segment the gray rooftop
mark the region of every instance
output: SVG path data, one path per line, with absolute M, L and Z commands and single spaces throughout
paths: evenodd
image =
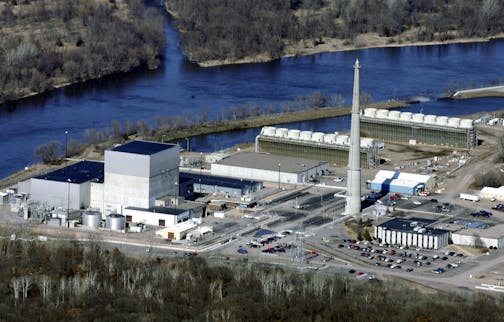
M 215 163 L 219 164 L 231 166 L 252 168 L 257 169 L 273 171 L 278 171 L 292 173 L 300 173 L 318 166 L 327 165 L 327 162 L 301 158 L 297 158 L 270 154 L 249 152 L 243 152 L 234 154 Z
M 386 228 L 390 230 L 404 232 L 409 232 L 413 233 L 416 226 L 420 226 L 425 228 L 427 230 L 422 234 L 427 235 L 442 235 L 450 232 L 447 230 L 428 227 L 437 221 L 423 218 L 413 218 L 407 219 L 399 218 L 395 218 L 379 225 L 381 227 Z M 415 226 L 410 225 L 415 222 L 418 224 Z
M 154 213 L 158 213 L 172 215 L 179 215 L 187 211 L 187 209 L 172 208 L 166 207 L 156 207 L 146 208 L 136 207 L 131 206 L 126 208 L 128 209 L 142 211 Z
M 495 225 L 490 227 L 490 228 L 485 229 L 477 228 L 463 228 L 453 233 L 457 234 L 472 236 L 477 236 L 487 238 L 503 238 L 504 236 L 504 224 L 495 224 Z

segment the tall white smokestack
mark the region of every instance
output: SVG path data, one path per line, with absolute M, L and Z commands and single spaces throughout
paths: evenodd
M 351 126 L 348 169 L 347 176 L 347 192 L 345 214 L 350 215 L 358 215 L 361 211 L 361 176 L 360 153 L 360 116 L 359 87 L 359 73 L 360 65 L 358 59 L 357 59 L 354 65 L 354 82 L 351 121 Z

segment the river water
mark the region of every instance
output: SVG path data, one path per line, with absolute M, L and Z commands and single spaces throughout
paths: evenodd
M 351 103 L 353 76 L 353 63 L 357 57 L 361 62 L 361 91 L 370 93 L 374 101 L 421 96 L 430 100 L 410 107 L 406 110 L 449 116 L 502 109 L 504 100 L 495 98 L 454 101 L 449 100 L 437 101 L 446 88 L 455 84 L 466 86 L 477 86 L 501 81 L 499 72 L 504 71 L 504 57 L 498 54 L 504 52 L 504 41 L 500 40 L 486 43 L 458 44 L 436 46 L 371 49 L 288 58 L 269 63 L 236 65 L 210 68 L 201 68 L 187 61 L 178 47 L 178 33 L 167 18 L 166 31 L 168 41 L 161 69 L 154 71 L 144 70 L 56 90 L 47 95 L 21 101 L 17 103 L 0 106 L 0 178 L 37 161 L 33 152 L 36 146 L 52 140 L 65 141 L 65 131 L 69 130 L 68 139 L 84 140 L 84 129 L 109 127 L 112 119 L 136 121 L 142 119 L 153 125 L 155 116 L 176 115 L 187 112 L 196 114 L 204 109 L 209 111 L 210 116 L 216 116 L 222 108 L 253 102 L 263 105 L 278 106 L 282 102 L 319 91 L 329 94 L 342 94 L 346 106 Z M 205 152 L 222 149 L 241 142 L 252 142 L 258 129 L 249 130 L 198 137 L 191 140 L 191 149 Z M 349 128 L 349 117 L 290 124 L 285 127 L 315 130 L 324 132 L 345 130 Z

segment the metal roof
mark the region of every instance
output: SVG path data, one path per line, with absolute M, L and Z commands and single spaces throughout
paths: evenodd
M 241 190 L 259 185 L 261 182 L 249 180 L 244 180 L 225 177 L 194 173 L 195 172 L 179 172 L 179 181 L 184 182 L 187 180 L 193 180 L 194 184 L 195 185 L 200 183 L 204 185 L 217 186 L 230 188 L 241 189 Z
M 450 232 L 448 230 L 425 227 L 436 222 L 436 220 L 433 220 L 421 218 L 415 218 L 407 219 L 395 218 L 377 226 L 391 230 L 395 231 L 415 233 L 419 234 L 428 235 L 442 235 Z M 410 225 L 415 222 L 416 222 L 421 226 L 427 230 L 422 233 L 417 232 L 419 231 L 414 231 L 415 226 Z
M 88 161 L 83 161 L 76 163 L 54 171 L 35 177 L 37 179 L 62 182 L 68 182 L 70 179 L 70 183 L 80 184 L 86 182 L 90 181 L 103 182 L 104 176 L 104 162 Z
M 169 149 L 174 148 L 179 146 L 174 144 L 162 143 L 146 141 L 134 141 L 115 147 L 112 151 L 129 153 L 145 155 L 150 155 Z
M 154 213 L 158 213 L 172 215 L 179 215 L 184 213 L 188 211 L 187 209 L 172 208 L 166 207 L 152 207 L 150 208 L 132 207 L 131 206 L 126 208 L 127 209 L 149 212 Z
M 301 173 L 313 168 L 324 165 L 328 165 L 328 162 L 308 159 L 262 153 L 247 152 L 243 152 L 234 154 L 215 163 L 230 166 L 250 168 L 273 171 L 279 171 L 289 173 Z

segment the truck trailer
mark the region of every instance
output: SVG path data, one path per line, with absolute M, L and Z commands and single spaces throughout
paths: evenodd
M 471 202 L 476 202 L 480 201 L 480 197 L 476 195 L 471 194 L 461 193 L 460 195 L 460 199 L 464 200 L 473 201 Z

